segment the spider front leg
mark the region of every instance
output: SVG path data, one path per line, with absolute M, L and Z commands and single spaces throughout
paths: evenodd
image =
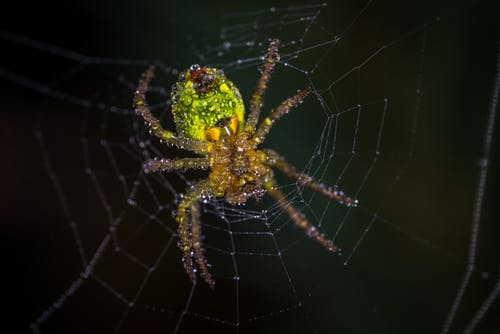
M 175 218 L 178 224 L 178 231 L 180 240 L 178 244 L 182 252 L 182 260 L 185 270 L 193 283 L 196 284 L 196 270 L 193 263 L 193 259 L 195 260 L 203 278 L 210 287 L 214 289 L 215 282 L 209 271 L 201 244 L 202 244 L 202 237 L 200 220 L 199 201 L 204 198 L 212 195 L 211 187 L 208 180 L 203 180 L 193 185 L 182 198 L 178 206 Z
M 295 225 L 302 229 L 310 238 L 316 241 L 331 252 L 340 252 L 340 249 L 324 234 L 318 231 L 315 226 L 310 223 L 303 213 L 302 213 L 289 202 L 281 190 L 276 188 L 274 180 L 270 182 L 266 183 L 266 187 L 270 195 L 276 200 L 278 204 L 287 214 L 291 219 Z
M 197 200 L 191 207 L 191 214 L 192 224 L 191 229 L 193 244 L 193 248 L 195 257 L 202 276 L 207 284 L 213 289 L 215 286 L 215 282 L 212 277 L 209 271 L 202 246 L 202 234 L 200 220 L 200 216 L 199 203 Z
M 358 204 L 358 200 L 346 195 L 341 191 L 339 191 L 316 180 L 312 177 L 299 171 L 276 152 L 270 148 L 262 150 L 266 153 L 268 162 L 269 165 L 276 168 L 289 177 L 296 180 L 299 185 L 307 187 L 339 202 L 340 204 L 344 204 L 348 207 L 356 207 Z
M 137 114 L 141 115 L 149 127 L 152 134 L 164 141 L 180 148 L 187 149 L 199 154 L 205 153 L 209 151 L 209 143 L 204 141 L 196 140 L 191 138 L 179 137 L 172 132 L 164 129 L 157 118 L 152 114 L 146 100 L 146 93 L 149 87 L 149 85 L 154 76 L 154 67 L 151 66 L 144 72 L 134 95 L 134 105 Z

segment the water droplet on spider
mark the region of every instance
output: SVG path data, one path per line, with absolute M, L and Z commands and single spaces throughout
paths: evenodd
M 194 64 L 189 67 L 189 71 L 192 72 L 196 71 L 200 69 L 200 65 L 198 64 Z

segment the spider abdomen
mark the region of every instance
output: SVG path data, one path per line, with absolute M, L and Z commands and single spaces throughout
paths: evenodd
M 235 118 L 237 120 L 238 130 L 242 129 L 244 124 L 244 104 L 240 93 L 237 87 L 226 77 L 222 71 L 215 68 L 201 67 L 198 65 L 192 65 L 189 69 L 183 72 L 179 76 L 179 80 L 174 85 L 171 93 L 172 105 L 172 112 L 179 136 L 186 137 L 198 140 L 212 140 L 207 135 L 206 131 L 216 126 L 222 120 Z

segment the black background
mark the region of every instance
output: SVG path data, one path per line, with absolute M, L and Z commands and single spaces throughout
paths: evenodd
M 438 15 L 442 22 L 430 31 L 424 71 L 424 99 L 417 137 L 418 157 L 408 173 L 406 186 L 408 198 L 390 202 L 389 207 L 405 206 L 409 202 L 423 214 L 406 215 L 403 208 L 400 219 L 407 221 L 413 234 L 427 240 L 431 246 L 420 248 L 402 238 L 398 231 L 381 232 L 380 240 L 368 241 L 359 264 L 344 268 L 339 260 L 331 269 L 317 268 L 318 273 L 326 269 L 331 281 L 339 270 L 353 284 L 342 286 L 346 294 L 341 297 L 329 290 L 326 282 L 320 282 L 314 299 L 305 311 L 295 310 L 271 316 L 255 325 L 242 324 L 242 330 L 268 332 L 381 332 L 438 332 L 461 279 L 465 264 L 477 172 L 476 163 L 482 152 L 482 138 L 493 84 L 496 52 L 498 45 L 498 10 L 493 3 L 438 2 L 418 5 L 421 11 L 405 9 L 405 5 L 387 2 L 380 3 L 378 15 L 390 17 L 400 15 L 410 21 L 429 22 Z M 52 186 L 43 167 L 38 146 L 33 134 L 35 129 L 44 129 L 56 171 L 67 180 L 78 174 L 80 179 L 62 186 L 74 189 L 85 186 L 80 151 L 76 151 L 83 112 L 63 104 L 0 77 L 1 115 L 0 146 L 3 158 L 0 167 L 2 177 L 1 198 L 2 250 L 3 328 L 8 332 L 23 332 L 68 286 L 81 269 L 72 239 Z M 270 7 L 267 1 L 213 3 L 185 1 L 172 3 L 153 1 L 143 4 L 134 1 L 70 2 L 49 1 L 32 3 L 14 2 L 2 5 L 0 28 L 81 53 L 120 59 L 159 59 L 162 63 L 181 68 L 191 63 L 192 53 L 190 38 L 209 38 L 218 31 L 218 22 L 222 13 L 242 10 L 247 11 Z M 498 131 L 494 137 L 479 249 L 480 260 L 472 284 L 457 318 L 455 330 L 466 324 L 499 277 L 498 234 Z M 53 77 L 52 67 L 63 66 L 57 58 L 46 55 L 33 62 L 33 55 L 24 49 L 13 49 L 6 41 L 0 41 L 2 68 L 46 83 Z M 54 321 L 49 320 L 48 332 L 91 331 L 110 332 L 104 323 L 110 318 L 105 312 L 88 316 L 93 308 L 92 303 L 58 315 Z M 137 311 L 120 332 L 170 332 L 171 325 Z M 500 330 L 497 301 L 477 331 L 483 333 L 496 333 Z M 395 240 L 394 252 L 404 254 L 398 261 L 405 262 L 401 268 L 377 252 L 385 239 Z M 195 319 L 180 330 L 234 331 L 226 326 Z M 377 305 L 383 310 L 384 302 L 376 292 L 378 286 L 395 293 L 386 309 L 399 311 L 394 315 L 375 311 Z M 327 18 L 350 8 L 346 3 L 331 3 L 321 14 L 334 26 Z M 76 212 L 91 222 L 103 214 L 85 210 L 92 205 L 80 205 L 72 202 Z M 92 286 L 83 292 L 92 302 L 92 292 L 101 296 L 106 293 Z M 397 296 L 401 284 L 409 284 L 413 294 Z M 374 312 L 349 307 L 358 303 L 374 305 Z M 413 275 L 414 280 L 403 283 L 394 278 Z M 84 202 L 95 196 L 83 191 L 80 200 Z M 224 304 L 223 300 L 206 299 L 205 303 Z M 275 143 L 286 143 L 286 137 L 275 137 Z M 89 122 L 89 138 L 93 136 L 92 121 Z M 241 91 L 251 90 L 252 80 Z M 252 309 L 252 304 L 245 304 L 245 309 Z M 452 254 L 450 261 L 444 254 Z

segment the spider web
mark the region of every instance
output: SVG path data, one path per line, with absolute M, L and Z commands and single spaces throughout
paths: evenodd
M 9 273 L 21 267 L 25 281 L 12 299 L 22 318 L 13 325 L 37 332 L 191 333 L 196 331 L 221 332 L 431 332 L 499 330 L 494 317 L 498 286 L 498 261 L 493 208 L 495 168 L 491 167 L 489 179 L 484 173 L 486 166 L 494 166 L 496 157 L 491 155 L 499 84 L 486 74 L 462 74 L 462 80 L 478 80 L 482 87 L 495 87 L 493 96 L 476 92 L 473 103 L 459 103 L 460 89 L 448 90 L 452 80 L 441 73 L 455 73 L 462 63 L 452 56 L 466 45 L 446 41 L 451 31 L 463 25 L 460 16 L 466 9 L 445 6 L 432 12 L 424 3 L 410 5 L 378 1 L 271 6 L 259 4 L 186 11 L 181 5 L 167 19 L 172 35 L 154 25 L 158 17 L 123 24 L 132 32 L 124 38 L 129 47 L 121 49 L 109 43 L 114 32 L 105 31 L 101 45 L 79 31 L 81 42 L 52 43 L 47 35 L 35 38 L 15 28 L 0 31 L 3 51 L 0 75 L 8 84 L 5 99 L 9 109 L 27 116 L 15 118 L 5 140 L 16 137 L 12 151 L 13 172 L 5 175 L 30 175 L 35 181 L 14 180 L 6 183 L 22 193 L 16 213 L 9 219 L 22 222 L 23 234 L 14 234 L 13 240 L 26 241 L 26 257 L 8 257 Z M 341 255 L 331 254 L 305 236 L 269 197 L 234 208 L 221 199 L 203 203 L 202 217 L 205 253 L 217 283 L 214 292 L 202 282 L 191 286 L 180 262 L 175 223 L 172 218 L 177 200 L 192 181 L 207 176 L 200 172 L 143 175 L 141 163 L 150 157 L 185 157 L 186 152 L 164 146 L 151 136 L 130 105 L 139 76 L 152 63 L 158 70 L 148 97 L 153 111 L 167 128 L 171 128 L 169 89 L 179 72 L 194 62 L 223 68 L 249 102 L 270 37 L 281 39 L 280 59 L 266 95 L 264 114 L 300 88 L 311 86 L 313 94 L 297 109 L 278 122 L 263 146 L 274 148 L 302 171 L 359 199 L 359 208 L 347 208 L 277 174 L 278 182 L 290 202 L 342 248 Z M 496 59 L 484 56 L 484 68 L 492 74 Z M 137 37 L 132 27 L 153 24 Z M 480 180 L 475 187 L 475 161 L 480 161 Z M 18 86 L 40 93 L 23 100 L 26 92 Z M 473 117 L 465 108 L 473 106 L 477 110 Z M 197 22 L 200 27 L 186 27 L 186 22 Z M 458 115 L 467 119 L 453 124 Z

